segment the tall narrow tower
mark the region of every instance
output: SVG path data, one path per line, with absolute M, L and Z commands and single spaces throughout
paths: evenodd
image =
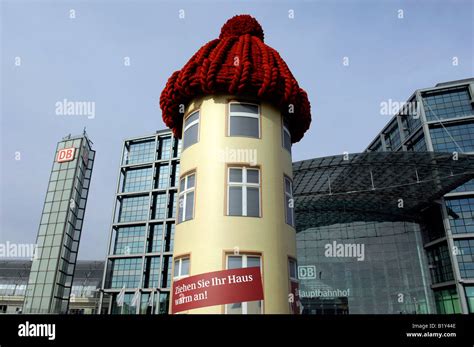
M 64 314 L 68 312 L 69 303 L 80 240 L 95 156 L 95 152 L 92 148 L 92 143 L 84 131 L 83 135 L 65 137 L 57 145 L 53 164 L 37 237 L 37 246 L 31 269 L 23 307 L 23 313 L 32 313 L 49 314 L 53 313 Z
M 180 175 L 178 217 L 175 234 L 173 273 L 175 282 L 186 277 L 230 269 L 259 267 L 263 286 L 263 300 L 234 302 L 191 309 L 186 313 L 289 313 L 295 310 L 289 299 L 296 282 L 296 247 L 292 198 L 292 173 L 291 144 L 300 140 L 311 123 L 310 107 L 306 92 L 301 89 L 278 52 L 265 44 L 263 31 L 259 23 L 248 14 L 232 17 L 222 28 L 220 37 L 205 44 L 181 70 L 173 73 L 161 95 L 160 104 L 165 122 L 179 139 L 183 135 Z

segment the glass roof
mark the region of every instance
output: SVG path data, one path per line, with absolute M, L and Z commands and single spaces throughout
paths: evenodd
M 418 221 L 419 212 L 450 191 L 474 177 L 474 155 L 460 154 L 456 157 L 451 153 L 425 152 L 366 152 L 360 153 L 318 158 L 293 163 L 294 191 L 296 223 L 297 232 L 313 227 L 359 221 Z

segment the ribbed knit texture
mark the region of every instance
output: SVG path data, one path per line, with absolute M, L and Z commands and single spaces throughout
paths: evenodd
M 264 34 L 262 28 L 256 19 L 248 15 L 239 15 L 228 20 L 222 28 L 219 38 L 211 41 L 204 45 L 188 62 L 182 69 L 173 73 L 161 94 L 160 105 L 164 122 L 170 128 L 177 137 L 181 138 L 183 115 L 180 111 L 180 105 L 187 105 L 190 101 L 198 96 L 224 94 L 255 97 L 263 101 L 267 101 L 279 108 L 281 112 L 288 120 L 293 143 L 299 141 L 309 127 L 311 122 L 310 104 L 306 92 L 300 87 L 278 52 L 264 43 Z

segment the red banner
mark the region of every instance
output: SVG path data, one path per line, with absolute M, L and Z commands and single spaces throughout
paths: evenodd
M 241 302 L 264 300 L 263 292 L 262 281 L 259 267 L 251 267 L 212 272 L 189 277 L 174 281 L 173 285 L 172 308 L 172 313 L 203 307 Z

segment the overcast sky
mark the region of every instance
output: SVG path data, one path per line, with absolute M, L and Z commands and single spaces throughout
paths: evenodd
M 85 126 L 97 152 L 79 254 L 79 259 L 105 259 L 121 148 L 123 138 L 149 134 L 164 127 L 157 101 L 171 72 L 181 68 L 202 45 L 218 36 L 223 23 L 233 15 L 248 13 L 257 18 L 265 31 L 265 43 L 278 50 L 309 97 L 312 107 L 313 124 L 302 141 L 293 147 L 293 160 L 297 160 L 363 150 L 391 117 L 380 113 L 380 103 L 388 100 L 405 101 L 415 89 L 433 86 L 439 82 L 473 77 L 473 1 L 235 1 L 231 3 L 220 1 L 165 2 L 153 1 L 41 1 L 1 0 L 1 91 L 0 242 L 31 243 L 35 241 L 56 144 L 65 134 L 80 134 Z M 55 114 L 55 103 L 63 100 L 95 102 L 95 118 L 89 119 L 85 116 L 59 116 Z M 124 66 L 124 57 L 130 57 L 130 66 Z M 180 10 L 184 10 L 185 19 L 180 19 Z M 15 160 L 15 152 L 20 152 L 20 160 Z M 348 58 L 349 66 L 344 65 L 344 57 Z

